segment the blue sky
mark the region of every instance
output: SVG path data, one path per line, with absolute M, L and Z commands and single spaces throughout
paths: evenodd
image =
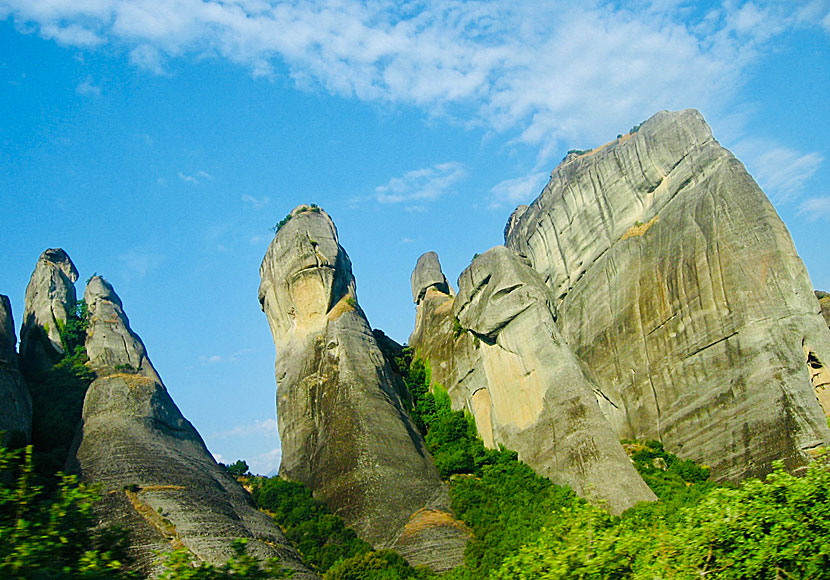
M 274 407 L 273 344 L 257 300 L 258 266 L 272 235 L 269 228 L 299 203 L 315 202 L 332 214 L 353 264 L 360 301 L 372 324 L 404 343 L 415 322 L 408 277 L 420 253 L 437 250 L 447 276 L 454 281 L 473 255 L 501 242 L 504 223 L 515 205 L 533 200 L 567 149 L 599 146 L 662 109 L 699 108 L 721 142 L 736 153 L 771 198 L 790 231 L 817 288 L 830 289 L 826 234 L 830 221 L 830 0 L 690 2 L 667 0 L 648 2 L 459 2 L 204 0 L 0 0 L 0 230 L 4 239 L 0 292 L 9 295 L 19 324 L 25 287 L 38 255 L 47 247 L 64 247 L 85 279 L 97 272 L 112 282 L 171 394 L 215 454 L 228 461 L 244 457 L 257 472 L 270 472 L 280 461 Z

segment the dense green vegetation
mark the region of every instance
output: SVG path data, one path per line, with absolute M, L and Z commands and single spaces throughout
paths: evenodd
M 372 549 L 369 544 L 359 539 L 353 531 L 345 526 L 342 520 L 333 514 L 320 502 L 313 498 L 311 491 L 304 485 L 275 477 L 270 478 L 258 477 L 249 480 L 256 505 L 273 516 L 274 520 L 282 529 L 287 537 L 298 550 L 309 567 L 320 572 L 325 572 L 337 561 L 368 553 Z

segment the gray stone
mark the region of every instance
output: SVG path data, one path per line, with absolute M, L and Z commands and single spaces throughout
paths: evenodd
M 411 563 L 430 566 L 434 570 L 446 570 L 461 563 L 467 532 L 450 516 L 447 493 L 421 438 L 406 411 L 395 386 L 395 376 L 387 363 L 356 300 L 355 285 L 349 258 L 338 242 L 337 231 L 329 216 L 322 209 L 303 205 L 296 208 L 271 242 L 261 265 L 259 299 L 268 320 L 276 348 L 277 410 L 282 453 L 281 476 L 307 484 L 318 498 L 376 548 L 397 548 Z
M 233 553 L 231 545 L 235 538 L 249 539 L 248 552 L 259 558 L 279 557 L 285 567 L 296 571 L 294 578 L 316 578 L 302 564 L 299 556 L 270 518 L 256 509 L 249 495 L 212 457 L 196 430 L 181 414 L 147 358 L 143 345 L 130 328 L 119 299 L 109 284 L 99 276 L 90 280 L 86 293 L 90 306 L 90 324 L 87 343 L 91 363 L 100 375 L 90 386 L 84 399 L 82 424 L 76 436 L 67 466 L 70 471 L 78 472 L 84 481 L 101 485 L 103 499 L 98 511 L 104 524 L 117 524 L 127 529 L 132 537 L 131 551 L 138 572 L 153 575 L 160 571 L 157 552 L 184 547 L 199 559 L 216 565 L 224 563 Z
M 437 254 L 431 251 L 426 253 L 419 257 L 417 264 L 411 276 L 411 284 L 413 299 L 416 304 L 420 302 L 424 297 L 426 292 L 431 286 L 444 293 L 452 294 L 449 284 L 443 274 Z
M 26 290 L 23 320 L 21 330 L 20 353 L 20 362 L 24 373 L 37 373 L 46 371 L 63 356 L 64 350 L 60 335 L 60 328 L 74 311 L 76 304 L 76 296 L 74 284 L 78 277 L 78 272 L 66 252 L 61 249 L 47 249 L 40 256 Z
M 2 437 L 0 444 L 28 443 L 31 438 L 32 410 L 31 396 L 18 369 L 16 346 L 16 339 L 11 304 L 8 296 L 0 295 L 0 430 Z
M 96 275 L 88 281 L 84 297 L 88 310 L 88 321 L 86 349 L 89 360 L 89 366 L 95 370 L 99 376 L 111 372 L 134 372 L 153 379 L 161 384 L 161 379 L 149 360 L 143 342 L 131 329 L 120 300 L 109 283 L 103 278 Z
M 579 494 L 607 507 L 618 514 L 638 502 L 656 499 L 632 465 L 614 432 L 602 413 L 596 399 L 599 389 L 585 374 L 578 360 L 562 340 L 550 310 L 553 299 L 540 277 L 504 246 L 498 246 L 477 257 L 459 278 L 459 291 L 455 299 L 435 293 L 427 296 L 418 306 L 419 330 L 409 341 L 430 362 L 433 380 L 448 389 L 454 407 L 472 412 L 484 444 L 492 448 L 501 444 L 518 452 L 519 458 L 556 483 L 570 486 Z
M 815 294 L 819 301 L 820 308 L 822 316 L 830 328 L 830 294 L 824 292 L 816 291 Z
M 735 480 L 769 472 L 773 460 L 782 459 L 792 468 L 804 464 L 815 449 L 830 442 L 830 432 L 816 399 L 828 396 L 811 377 L 811 368 L 830 362 L 830 332 L 820 315 L 806 272 L 787 231 L 768 200 L 737 159 L 717 143 L 698 111 L 659 112 L 638 130 L 585 154 L 568 156 L 554 171 L 543 193 L 507 227 L 507 246 L 528 260 L 556 297 L 553 307 L 562 335 L 602 388 L 599 404 L 620 438 L 661 439 L 668 450 L 711 466 L 715 478 Z

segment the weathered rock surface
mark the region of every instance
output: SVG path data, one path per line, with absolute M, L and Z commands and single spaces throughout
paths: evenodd
M 0 444 L 28 443 L 31 438 L 32 409 L 31 396 L 18 369 L 16 346 L 16 338 L 10 300 L 7 296 L 0 295 L 0 430 L 3 434 Z
M 418 323 L 410 342 L 431 365 L 432 379 L 448 389 L 454 408 L 465 408 L 474 415 L 479 432 L 487 446 L 503 445 L 519 453 L 519 458 L 558 484 L 569 485 L 578 493 L 606 506 L 617 514 L 638 502 L 656 499 L 631 464 L 618 439 L 602 413 L 595 397 L 599 390 L 584 373 L 577 359 L 561 338 L 550 309 L 553 298 L 539 275 L 502 245 L 478 256 L 459 278 L 459 291 L 455 299 L 434 289 L 419 298 L 415 284 L 412 290 L 418 304 Z
M 355 287 L 349 257 L 339 244 L 335 226 L 324 210 L 300 205 L 277 233 L 261 263 L 259 299 L 269 323 L 276 347 L 277 409 L 282 452 L 281 476 L 307 484 L 319 499 L 376 548 L 397 548 L 411 563 L 429 566 L 436 571 L 461 564 L 467 533 L 449 514 L 447 492 L 417 431 L 404 408 L 395 385 L 396 378 L 382 354 L 365 317 L 356 302 Z
M 196 430 L 182 415 L 151 365 L 141 340 L 132 332 L 118 297 L 105 279 L 96 276 L 90 280 L 85 294 L 90 314 L 86 345 L 91 365 L 100 375 L 90 386 L 84 399 L 83 420 L 71 452 L 68 469 L 79 472 L 84 480 L 102 485 L 103 500 L 99 512 L 105 524 L 117 524 L 129 530 L 132 537 L 131 550 L 138 570 L 146 574 L 158 573 L 156 552 L 184 546 L 200 559 L 213 564 L 222 564 L 232 555 L 231 542 L 237 538 L 248 538 L 248 552 L 260 558 L 279 557 L 285 566 L 296 571 L 294 578 L 316 578 L 301 563 L 299 556 L 268 516 L 257 510 L 247 492 L 215 462 Z
M 432 287 L 445 294 L 453 294 L 449 284 L 442 271 L 438 257 L 435 252 L 428 252 L 420 256 L 411 276 L 411 284 L 413 297 L 416 304 L 424 298 L 428 289 Z
M 143 342 L 131 329 L 120 300 L 110 284 L 101 276 L 94 276 L 88 281 L 84 297 L 88 309 L 89 325 L 87 332 L 86 350 L 90 360 L 89 364 L 99 375 L 114 371 L 142 374 L 161 384 L 161 379 L 149 360 Z
M 819 300 L 820 307 L 822 316 L 830 328 L 830 294 L 823 292 L 815 291 L 816 296 Z
M 76 304 L 76 296 L 74 284 L 78 277 L 78 272 L 64 249 L 46 249 L 39 258 L 26 290 L 24 311 L 20 339 L 20 360 L 23 372 L 28 374 L 46 371 L 63 356 L 64 350 L 60 335 L 60 328 L 74 311 Z
M 807 274 L 785 227 L 768 200 L 737 159 L 717 143 L 698 111 L 659 112 L 638 130 L 588 153 L 568 156 L 554 171 L 541 196 L 507 223 L 506 244 L 539 272 L 555 297 L 554 311 L 564 338 L 602 388 L 601 408 L 620 437 L 663 440 L 668 450 L 711 466 L 715 477 L 732 480 L 768 472 L 774 459 L 783 459 L 791 468 L 805 463 L 812 449 L 830 443 L 830 433 L 815 398 L 826 401 L 827 393 L 812 370 L 830 364 L 830 332 L 820 316 Z

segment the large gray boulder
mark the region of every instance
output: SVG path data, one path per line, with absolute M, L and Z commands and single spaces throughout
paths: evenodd
M 448 294 L 453 294 L 449 284 L 442 271 L 437 253 L 433 252 L 428 252 L 420 256 L 411 276 L 411 284 L 413 297 L 416 304 L 424 298 L 428 289 L 433 287 L 439 291 Z
M 237 538 L 249 539 L 248 552 L 260 558 L 279 557 L 284 566 L 295 571 L 294 578 L 315 578 L 302 564 L 299 556 L 270 518 L 256 509 L 248 493 L 214 460 L 194 427 L 183 417 L 150 363 L 142 342 L 130 328 L 120 300 L 106 280 L 97 276 L 90 279 L 85 295 L 89 305 L 89 325 L 86 343 L 90 366 L 98 371 L 98 377 L 89 387 L 84 400 L 82 424 L 77 433 L 67 467 L 79 473 L 84 481 L 101 485 L 103 499 L 98 511 L 104 524 L 119 525 L 129 531 L 132 540 L 130 549 L 137 571 L 151 575 L 159 572 L 158 552 L 184 547 L 200 560 L 219 565 L 233 555 L 231 544 Z
M 28 443 L 31 438 L 32 408 L 31 396 L 18 368 L 18 364 L 16 348 L 17 343 L 10 300 L 6 295 L 0 295 L 0 431 L 3 435 L 0 439 L 0 444 L 6 444 Z
M 570 155 L 555 169 L 541 196 L 511 219 L 506 230 L 506 245 L 528 261 L 543 278 L 555 298 L 554 311 L 564 339 L 602 387 L 599 404 L 620 438 L 661 439 L 668 450 L 708 465 L 716 478 L 735 480 L 768 472 L 774 459 L 783 459 L 791 468 L 804 464 L 818 447 L 830 443 L 830 432 L 816 399 L 828 391 L 811 381 L 812 369 L 830 363 L 830 333 L 821 315 L 807 273 L 780 218 L 742 164 L 715 140 L 698 111 L 660 112 L 635 131 L 588 153 Z
M 396 381 L 357 302 L 350 260 L 338 241 L 337 231 L 326 211 L 305 204 L 294 209 L 269 246 L 260 268 L 259 300 L 267 317 L 276 348 L 277 410 L 282 453 L 280 476 L 307 484 L 313 492 L 362 537 L 378 548 L 396 548 L 412 563 L 442 570 L 461 564 L 467 532 L 449 513 L 448 495 L 422 439 L 406 411 L 395 385 Z
M 73 263 L 64 250 L 57 248 L 45 250 L 39 258 L 26 290 L 23 318 L 20 339 L 20 360 L 23 372 L 28 375 L 41 373 L 46 371 L 65 354 L 60 334 L 60 329 L 74 312 L 76 305 L 76 294 L 74 284 L 78 277 L 78 273 Z
M 618 439 L 596 402 L 601 389 L 588 378 L 570 348 L 563 342 L 550 309 L 553 298 L 539 275 L 502 245 L 476 257 L 460 277 L 458 295 L 454 298 L 435 290 L 426 293 L 418 302 L 416 330 L 409 342 L 430 364 L 432 380 L 447 389 L 455 409 L 465 409 L 474 416 L 479 433 L 488 448 L 501 444 L 518 452 L 519 458 L 556 483 L 571 486 L 578 494 L 604 506 L 617 514 L 639 502 L 656 499 L 632 465 Z

